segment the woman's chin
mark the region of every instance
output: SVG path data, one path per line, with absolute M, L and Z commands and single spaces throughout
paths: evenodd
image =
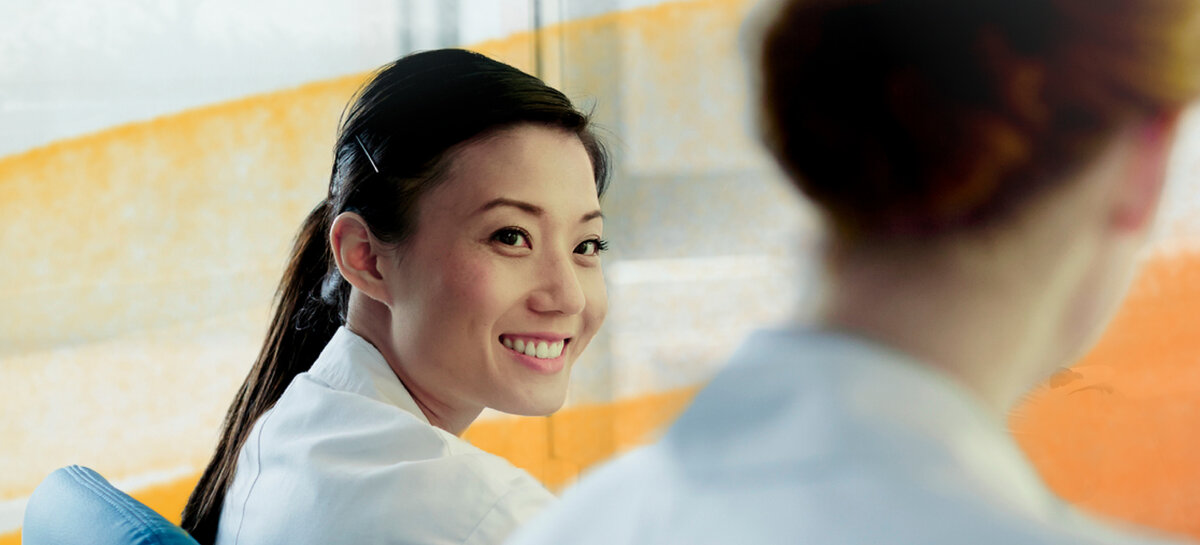
M 548 416 L 560 410 L 565 402 L 566 396 L 566 388 L 562 388 L 555 391 L 535 392 L 528 396 L 502 407 L 491 407 L 494 409 L 511 415 L 536 417 L 541 416 Z

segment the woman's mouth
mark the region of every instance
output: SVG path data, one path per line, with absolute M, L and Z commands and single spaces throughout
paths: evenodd
M 508 354 L 526 367 L 540 374 L 553 375 L 563 370 L 566 362 L 565 351 L 565 346 L 570 343 L 571 338 L 557 335 L 506 335 L 500 335 L 499 342 L 504 345 Z
M 519 336 L 501 335 L 500 340 L 505 347 L 519 354 L 533 358 L 545 360 L 551 360 L 559 358 L 570 339 L 550 340 Z

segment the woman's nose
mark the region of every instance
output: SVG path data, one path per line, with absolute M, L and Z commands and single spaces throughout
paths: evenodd
M 582 312 L 586 304 L 586 299 L 578 277 L 578 272 L 570 256 L 553 255 L 545 258 L 535 272 L 537 278 L 534 279 L 535 288 L 529 299 L 529 307 L 537 313 L 556 313 L 571 315 Z

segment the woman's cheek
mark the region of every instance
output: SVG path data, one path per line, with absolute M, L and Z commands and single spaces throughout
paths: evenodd
M 485 304 L 490 297 L 493 287 L 495 274 L 491 267 L 480 259 L 467 257 L 447 261 L 441 271 L 441 281 L 443 288 L 443 295 L 445 302 L 457 307 L 464 307 L 469 310 Z
M 455 278 L 457 298 L 476 312 L 479 319 L 486 320 L 495 319 L 520 303 L 523 290 L 528 291 L 531 276 L 529 271 L 505 262 L 492 259 L 473 259 L 460 261 L 455 272 Z
M 594 273 L 589 275 L 586 285 L 586 296 L 587 303 L 584 311 L 586 324 L 594 332 L 599 327 L 606 317 L 608 309 L 607 289 L 601 272 L 597 269 Z

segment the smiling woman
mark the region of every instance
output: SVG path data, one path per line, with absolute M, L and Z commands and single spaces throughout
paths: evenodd
M 598 253 L 604 248 L 599 200 L 607 180 L 607 156 L 584 116 L 562 94 L 533 77 L 481 55 L 459 50 L 439 50 L 408 56 L 378 71 L 352 104 L 339 132 L 328 193 L 305 220 L 280 287 L 274 319 L 258 359 L 229 409 L 219 445 L 184 511 L 183 526 L 201 543 L 328 543 L 332 542 L 497 543 L 552 499 L 533 477 L 458 438 L 485 407 L 525 416 L 551 414 L 563 404 L 571 365 L 594 336 L 608 309 Z
M 432 424 L 459 436 L 484 407 L 519 415 L 546 415 L 560 408 L 566 393 L 569 366 L 594 335 L 607 309 L 599 257 L 602 223 L 591 161 L 579 138 L 568 131 L 527 123 L 466 145 L 457 154 L 444 183 L 424 197 L 417 210 L 416 235 L 399 250 L 376 243 L 360 214 L 346 211 L 333 222 L 332 235 L 334 256 L 343 276 L 354 286 L 347 326 L 378 347 Z

